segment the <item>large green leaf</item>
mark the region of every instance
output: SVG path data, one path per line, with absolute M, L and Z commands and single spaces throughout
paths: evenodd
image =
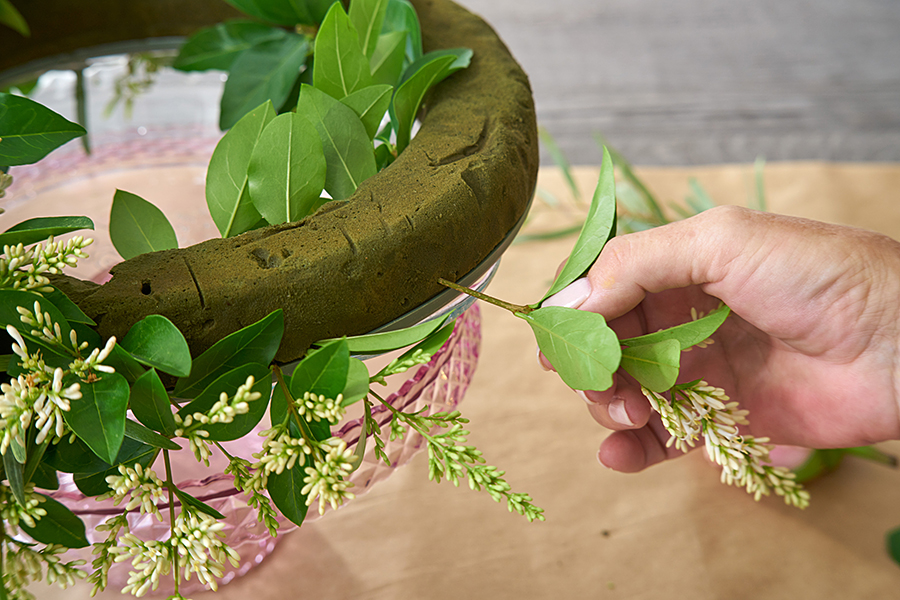
M 392 105 L 391 115 L 397 135 L 397 151 L 402 152 L 410 141 L 412 127 L 425 94 L 434 86 L 453 73 L 468 66 L 473 51 L 461 48 L 436 51 L 428 53 L 409 66 L 404 72 L 401 83 L 395 93 Z
M 121 256 L 126 260 L 145 253 L 178 248 L 178 243 L 174 229 L 162 212 L 153 204 L 134 194 L 121 190 L 116 190 L 111 210 L 109 230 L 111 241 Z
M 171 440 L 148 428 L 136 421 L 127 419 L 125 425 L 125 436 L 130 439 L 135 440 L 156 448 L 176 451 L 181 450 L 181 446 Z
M 388 4 L 388 0 L 355 0 L 350 4 L 349 18 L 359 36 L 360 47 L 367 57 L 372 57 L 383 25 Z
M 398 85 L 403 69 L 408 34 L 406 30 L 386 33 L 379 36 L 376 48 L 370 60 L 370 68 L 372 75 L 373 84 L 383 84 Z
M 85 532 L 85 526 L 81 519 L 58 501 L 48 496 L 40 494 L 43 498 L 40 507 L 47 513 L 36 521 L 34 527 L 29 527 L 25 522 L 20 522 L 20 527 L 35 540 L 44 544 L 58 544 L 68 548 L 83 548 L 89 545 Z
M 211 516 L 216 519 L 222 520 L 226 519 L 226 516 L 200 500 L 182 491 L 177 488 L 173 488 L 173 492 L 183 505 L 188 505 L 202 512 Z
M 126 350 L 140 363 L 150 366 L 177 377 L 186 377 L 191 371 L 191 359 L 190 350 L 184 336 L 170 320 L 161 315 L 149 315 L 132 326 L 121 343 L 122 347 Z
M 116 373 L 123 375 L 130 384 L 135 382 L 141 376 L 146 373 L 146 369 L 139 363 L 125 350 L 119 344 L 115 344 L 108 358 L 103 363 L 114 368 Z M 80 331 L 78 339 L 82 338 Z M 73 326 L 78 327 L 76 322 Z
M 64 316 L 69 323 L 80 323 L 91 326 L 96 326 L 96 323 L 89 317 L 73 302 L 62 292 L 55 288 L 50 292 L 42 292 L 42 296 L 56 307 Z M 86 341 L 79 335 L 79 341 Z
M 244 115 L 219 141 L 209 163 L 206 181 L 206 198 L 209 211 L 222 237 L 230 237 L 252 229 L 261 218 L 251 201 L 247 183 L 247 173 L 252 153 L 264 129 L 277 116 L 272 104 L 269 100 Z
M 212 69 L 228 71 L 239 54 L 260 43 L 284 37 L 288 33 L 283 29 L 251 21 L 230 21 L 202 29 L 191 36 L 181 48 L 172 66 L 183 71 L 198 71 Z
M 25 493 L 24 468 L 25 457 L 15 457 L 13 451 L 9 450 L 2 456 L 5 477 L 16 501 L 20 506 L 25 506 L 27 501 Z M 12 444 L 19 445 L 14 440 Z
M 130 398 L 130 408 L 135 417 L 146 426 L 167 436 L 173 436 L 177 428 L 172 411 L 172 405 L 163 383 L 154 369 L 149 369 L 132 384 Z
M 605 245 L 616 233 L 616 209 L 615 184 L 613 162 L 608 152 L 604 147 L 604 154 L 597 186 L 585 221 L 578 239 L 565 265 L 541 301 L 558 292 L 583 275 L 591 266 L 597 258 Z
M 407 62 L 412 63 L 419 59 L 422 55 L 422 38 L 420 24 L 414 8 L 408 0 L 389 0 L 382 29 L 382 33 L 401 31 L 406 31 L 408 34 L 405 53 Z
M 529 322 L 542 353 L 547 357 L 565 383 L 575 390 L 607 390 L 612 384 L 612 375 L 620 367 L 621 351 L 617 337 L 599 314 L 562 307 L 545 307 L 526 313 L 514 313 Z
M 262 397 L 248 403 L 249 411 L 244 414 L 236 415 L 231 423 L 220 423 L 203 426 L 208 431 L 210 440 L 219 441 L 231 441 L 247 435 L 262 420 L 268 406 L 272 388 L 271 369 L 265 364 L 248 363 L 240 366 L 225 373 L 214 381 L 191 402 L 181 408 L 178 413 L 183 417 L 197 412 L 206 413 L 219 400 L 220 394 L 224 393 L 232 398 L 240 385 L 244 385 L 249 375 L 256 379 L 251 391 L 262 393 Z
M 302 455 L 292 469 L 286 469 L 280 474 L 273 473 L 268 476 L 266 487 L 270 497 L 283 516 L 298 526 L 302 525 L 308 510 L 306 503 L 307 495 L 300 492 L 305 485 L 303 480 L 306 475 L 304 470 L 306 458 Z
M 64 414 L 66 422 L 79 438 L 83 440 L 98 457 L 109 463 L 113 463 L 118 453 L 124 437 L 126 415 L 129 399 L 129 386 L 124 377 L 117 373 L 103 375 L 102 379 L 91 383 L 81 382 L 82 399 L 72 402 L 70 410 Z
M 638 346 L 656 343 L 667 340 L 674 339 L 679 342 L 682 351 L 709 338 L 722 324 L 730 313 L 730 308 L 725 305 L 722 305 L 707 315 L 699 319 L 656 332 L 633 338 L 622 339 L 620 343 L 625 346 Z
M 271 224 L 297 221 L 312 213 L 320 204 L 320 195 L 324 187 L 326 178 L 326 162 L 318 132 L 311 122 L 303 116 L 291 112 L 278 116 L 265 128 L 251 156 L 247 173 L 250 197 L 256 210 Z
M 9 0 L 0 0 L 0 23 L 5 24 L 19 33 L 23 36 L 30 37 L 30 30 L 26 22 L 22 16 Z
M 302 398 L 305 393 L 317 394 L 334 399 L 345 390 L 348 375 L 350 356 L 349 347 L 345 339 L 340 339 L 328 343 L 318 349 L 312 351 L 302 360 L 297 365 L 292 375 L 289 386 L 290 392 L 295 399 Z
M 222 130 L 230 129 L 244 115 L 268 100 L 275 106 L 281 106 L 289 95 L 307 58 L 309 47 L 307 37 L 295 34 L 287 34 L 283 38 L 271 40 L 254 46 L 240 54 L 233 63 L 222 94 L 219 125 Z
M 357 90 L 370 86 L 372 82 L 368 59 L 361 48 L 358 34 L 340 3 L 334 3 L 326 16 L 316 37 L 315 48 L 315 58 L 313 70 L 313 86 L 336 99 L 341 99 Z
M 4 245 L 14 246 L 18 244 L 28 245 L 45 240 L 51 235 L 57 236 L 84 229 L 94 230 L 94 224 L 90 218 L 82 216 L 64 216 L 60 217 L 37 217 L 19 223 L 8 229 L 0 235 L 0 248 Z
M 352 195 L 363 181 L 376 173 L 374 151 L 364 125 L 353 110 L 320 90 L 310 86 L 303 85 L 297 107 L 297 114 L 307 118 L 315 127 L 321 140 L 326 162 L 325 190 L 336 200 L 342 200 Z
M 86 133 L 84 128 L 67 120 L 53 111 L 34 101 L 23 97 L 0 92 L 0 165 L 13 166 L 29 164 L 39 161 L 52 151 L 67 142 Z
M 73 479 L 79 491 L 88 496 L 95 496 L 106 492 L 110 489 L 106 479 L 109 475 L 119 475 L 118 467 L 123 464 L 132 468 L 136 463 L 145 468 L 150 467 L 158 454 L 158 449 L 138 441 L 126 438 L 123 442 L 120 450 L 112 464 L 99 460 L 90 464 L 86 464 L 74 472 Z
M 346 384 L 342 393 L 343 397 L 342 406 L 348 406 L 364 398 L 368 395 L 370 382 L 368 369 L 362 361 L 356 358 L 350 358 Z
M 214 381 L 224 374 L 233 369 L 249 363 L 256 363 L 267 365 L 271 363 L 279 347 L 284 330 L 284 318 L 282 309 L 278 309 L 257 322 L 223 338 L 194 360 L 191 373 L 188 377 L 179 379 L 175 386 L 174 395 L 180 398 L 194 398 Z
M 676 381 L 679 373 L 681 348 L 679 342 L 675 339 L 670 339 L 650 344 L 623 348 L 621 359 L 621 367 L 632 376 L 644 387 L 659 394 L 672 388 Z
M 445 325 L 445 319 L 432 319 L 413 326 L 397 330 L 350 337 L 346 338 L 350 352 L 354 354 L 367 355 L 381 354 L 416 344 L 428 337 Z M 326 340 L 318 343 L 320 345 L 333 340 Z
M 16 307 L 23 307 L 34 312 L 35 302 L 39 303 L 41 312 L 49 315 L 52 321 L 59 324 L 63 340 L 68 340 L 71 328 L 64 316 L 54 304 L 35 293 L 16 290 L 0 290 L 0 327 L 5 329 L 5 325 L 13 325 L 23 337 L 31 354 L 40 349 L 44 359 L 50 366 L 63 366 L 56 363 L 55 357 L 62 357 L 66 362 L 71 361 L 71 355 L 60 355 L 58 350 L 48 348 L 42 340 L 31 335 L 31 327 L 25 326 L 20 320 L 20 315 Z
M 380 124 L 390 104 L 393 88 L 389 85 L 373 85 L 356 91 L 341 99 L 342 103 L 350 107 L 363 123 L 370 140 L 374 139 Z
M 230 4 L 249 15 L 263 20 L 281 25 L 290 26 L 298 24 L 315 25 L 321 22 L 329 7 L 335 0 L 225 0 Z

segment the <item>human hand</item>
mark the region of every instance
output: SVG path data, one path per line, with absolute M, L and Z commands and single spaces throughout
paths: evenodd
M 900 243 L 877 233 L 728 206 L 713 209 L 687 220 L 610 240 L 586 277 L 543 304 L 563 303 L 602 314 L 620 338 L 635 337 L 690 320 L 692 308 L 707 313 L 724 301 L 734 312 L 713 337 L 714 344 L 683 354 L 680 381 L 703 379 L 724 391 L 749 412 L 751 434 L 770 437 L 773 443 L 825 448 L 856 446 L 900 437 L 898 343 L 900 336 Z M 596 421 L 616 431 L 603 441 L 598 457 L 605 466 L 624 472 L 635 472 L 682 452 L 665 446 L 669 436 L 634 380 L 620 369 L 610 390 L 582 392 Z

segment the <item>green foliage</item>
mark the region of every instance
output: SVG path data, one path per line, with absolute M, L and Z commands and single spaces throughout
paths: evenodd
M 216 519 L 226 519 L 225 515 L 193 496 L 177 488 L 173 487 L 172 489 L 176 497 L 185 505 L 192 506 L 201 512 L 209 515 Z
M 267 364 L 246 363 L 226 372 L 212 382 L 191 402 L 181 407 L 178 412 L 182 418 L 195 413 L 207 413 L 220 398 L 222 393 L 232 396 L 239 386 L 243 385 L 250 375 L 256 380 L 251 391 L 262 393 L 262 397 L 249 403 L 249 411 L 244 414 L 236 414 L 231 423 L 219 423 L 204 425 L 209 434 L 209 439 L 215 441 L 231 441 L 249 434 L 262 419 L 267 409 L 272 386 L 271 371 Z
M 0 24 L 6 25 L 25 37 L 30 37 L 30 30 L 26 22 L 22 16 L 9 0 L 0 0 Z
M 283 38 L 287 34 L 286 30 L 251 21 L 230 21 L 200 30 L 191 36 L 181 48 L 172 66 L 183 71 L 199 71 L 213 69 L 228 71 L 237 57 L 245 51 L 260 43 Z
M 264 129 L 252 153 L 247 172 L 247 179 L 251 199 L 256 210 L 270 225 L 300 220 L 313 212 L 320 204 L 320 195 L 326 183 L 326 160 L 318 133 L 313 125 L 304 117 L 295 113 L 286 113 L 275 118 Z
M 65 216 L 63 217 L 39 217 L 26 220 L 11 227 L 0 235 L 0 248 L 5 245 L 13 246 L 20 243 L 26 246 L 32 244 L 46 240 L 50 235 L 57 236 L 76 231 L 86 229 L 94 230 L 94 226 L 92 220 L 86 217 L 78 216 Z
M 191 361 L 190 350 L 184 336 L 170 320 L 161 315 L 150 315 L 133 325 L 121 342 L 122 347 L 126 350 L 139 362 L 145 365 L 150 366 L 177 377 L 186 377 L 191 372 Z
M 618 340 L 614 332 L 608 327 L 604 318 L 599 314 L 560 307 L 544 307 L 526 314 L 518 313 L 531 326 L 540 349 L 557 371 L 562 380 L 573 389 L 584 390 L 606 390 L 612 385 L 612 375 L 619 367 L 621 352 Z
M 359 45 L 366 57 L 371 58 L 375 51 L 380 33 L 384 22 L 389 0 L 354 0 L 350 5 L 349 18 L 359 37 Z
M 889 531 L 886 535 L 886 542 L 887 550 L 892 559 L 897 563 L 900 564 L 900 528 Z
M 73 139 L 86 134 L 85 128 L 67 120 L 53 111 L 34 101 L 23 97 L 0 92 L 0 165 L 13 166 L 29 164 L 39 161 L 52 151 Z
M 63 293 L 54 288 L 51 292 L 42 292 L 41 295 L 58 309 L 68 323 L 79 323 L 91 326 L 96 326 L 96 323 L 89 317 L 73 302 Z M 81 335 L 78 339 L 84 339 Z
M 109 231 L 112 243 L 123 259 L 127 260 L 144 253 L 177 248 L 178 244 L 174 229 L 161 211 L 151 203 L 136 195 L 122 190 L 116 190 L 111 210 Z
M 370 69 L 374 85 L 384 84 L 393 85 L 398 81 L 402 73 L 406 54 L 407 40 L 409 36 L 406 30 L 385 33 L 379 36 L 375 50 L 370 58 Z
M 366 397 L 369 391 L 369 372 L 365 365 L 361 360 L 354 358 L 350 358 L 348 366 L 347 382 L 342 392 L 343 396 L 342 406 L 348 406 Z
M 348 337 L 347 341 L 350 352 L 354 354 L 365 355 L 381 354 L 416 344 L 426 338 L 446 324 L 444 319 L 432 319 L 407 328 L 384 332 Z
M 289 95 L 310 51 L 307 36 L 287 33 L 284 37 L 267 41 L 253 46 L 234 59 L 222 96 L 219 125 L 222 130 L 229 129 L 248 112 L 269 100 L 276 106 L 281 106 Z
M 43 499 L 40 506 L 48 513 L 36 521 L 34 528 L 24 523 L 19 524 L 25 532 L 37 541 L 46 544 L 59 544 L 68 548 L 83 548 L 89 545 L 85 532 L 85 525 L 75 514 L 58 501 L 48 496 L 40 494 Z
M 130 439 L 138 441 L 155 448 L 170 450 L 179 450 L 182 448 L 178 444 L 135 421 L 127 419 L 125 423 L 125 436 Z
M 274 358 L 280 344 L 284 329 L 284 312 L 280 309 L 271 313 L 259 321 L 232 334 L 217 342 L 193 361 L 192 369 L 189 376 L 178 380 L 174 390 L 174 396 L 181 398 L 195 398 L 214 381 L 232 369 L 250 363 L 268 365 Z
M 622 349 L 621 367 L 638 381 L 642 386 L 659 393 L 669 390 L 676 382 L 679 373 L 681 348 L 678 339 L 670 338 L 650 344 L 633 346 Z
M 123 465 L 133 468 L 137 463 L 145 468 L 149 467 L 154 461 L 159 453 L 158 449 L 138 441 L 127 438 L 122 442 L 120 450 L 112 464 L 92 456 L 94 460 L 75 469 L 73 478 L 77 488 L 84 494 L 88 496 L 96 496 L 108 492 L 110 488 L 105 478 L 111 475 L 119 475 L 118 466 Z
M 621 339 L 620 343 L 625 346 L 639 346 L 657 343 L 663 341 L 673 339 L 678 341 L 682 351 L 708 339 L 724 322 L 730 313 L 730 309 L 726 305 L 722 305 L 702 318 L 653 333 L 633 338 Z
M 172 412 L 172 404 L 162 382 L 154 369 L 150 369 L 135 380 L 131 387 L 130 400 L 130 409 L 136 418 L 147 427 L 169 437 L 173 436 L 177 428 Z
M 280 25 L 291 26 L 298 24 L 309 25 L 315 25 L 321 22 L 329 7 L 336 0 L 225 0 L 231 5 L 249 15 L 259 19 Z
M 129 387 L 125 378 L 117 373 L 105 374 L 103 378 L 93 382 L 81 382 L 82 399 L 73 403 L 69 411 L 64 414 L 67 425 L 83 440 L 98 457 L 109 463 L 113 463 L 120 449 L 124 437 L 126 416 L 129 398 Z
M 303 480 L 306 475 L 304 469 L 306 464 L 305 459 L 301 459 L 290 469 L 285 469 L 281 474 L 273 473 L 269 475 L 266 488 L 272 501 L 284 517 L 300 527 L 308 511 L 308 507 L 306 503 L 307 495 L 300 493 L 305 484 Z
M 609 153 L 605 150 L 597 187 L 586 219 L 574 248 L 565 265 L 544 297 L 541 301 L 558 292 L 580 277 L 584 275 L 599 255 L 606 243 L 616 234 L 616 210 L 615 183 L 612 160 Z
M 467 49 L 448 49 L 428 53 L 410 65 L 404 72 L 401 83 L 395 92 L 391 112 L 391 119 L 397 135 L 397 151 L 402 152 L 409 143 L 413 124 L 426 93 L 434 86 L 453 73 L 468 66 L 473 52 Z
M 4 474 L 17 503 L 22 506 L 26 506 L 27 500 L 25 491 L 24 470 L 24 457 L 18 456 L 14 456 L 13 452 L 8 451 L 2 456 L 3 460 Z
M 310 121 L 316 129 L 321 141 L 326 164 L 325 190 L 336 200 L 342 200 L 352 195 L 363 181 L 376 173 L 374 151 L 364 125 L 352 109 L 313 86 L 302 85 L 296 113 Z
M 422 38 L 420 26 L 414 7 L 408 0 L 389 0 L 382 28 L 382 35 L 394 32 L 406 32 L 405 60 L 409 63 L 413 63 L 422 56 Z
M 338 100 L 358 90 L 372 85 L 369 61 L 360 44 L 360 39 L 356 29 L 340 3 L 334 3 L 323 21 L 316 37 L 315 48 L 315 60 L 313 70 L 313 86 Z
M 353 110 L 362 122 L 370 141 L 374 139 L 380 124 L 391 102 L 393 88 L 389 85 L 373 85 L 358 90 L 342 98 L 341 102 Z
M 431 334 L 387 365 L 370 379 L 384 384 L 384 378 L 391 375 L 402 373 L 415 365 L 427 363 L 434 354 L 438 352 L 449 339 L 455 327 L 456 322 L 452 321 Z
M 349 346 L 345 339 L 340 339 L 325 344 L 321 347 L 311 352 L 298 363 L 292 375 L 289 386 L 290 392 L 294 398 L 302 398 L 305 392 L 313 394 L 323 395 L 328 398 L 335 398 L 342 393 L 346 385 L 349 368 L 350 355 Z
M 206 198 L 209 211 L 222 237 L 230 237 L 252 229 L 261 218 L 259 212 L 254 208 L 248 187 L 248 170 L 252 154 L 265 128 L 276 116 L 271 101 L 266 101 L 242 117 L 219 141 L 209 163 L 206 181 Z

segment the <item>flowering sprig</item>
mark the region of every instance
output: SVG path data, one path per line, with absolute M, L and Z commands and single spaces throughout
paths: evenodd
M 341 505 L 344 501 L 356 497 L 347 489 L 354 484 L 346 480 L 353 469 L 353 450 L 349 449 L 345 441 L 336 437 L 331 437 L 317 444 L 320 456 L 313 455 L 313 464 L 304 468 L 306 475 L 303 480 L 304 486 L 301 490 L 301 494 L 307 494 L 306 505 L 310 506 L 315 500 L 319 500 L 318 510 L 320 514 L 324 514 L 326 502 L 334 509 Z
M 186 580 L 190 580 L 192 574 L 196 574 L 202 583 L 214 591 L 218 588 L 217 579 L 222 577 L 226 561 L 237 567 L 240 559 L 239 554 L 223 541 L 224 535 L 221 531 L 226 524 L 188 505 L 183 505 L 175 522 L 170 543 L 172 547 L 183 560 L 177 562 Z
M 27 248 L 21 243 L 13 246 L 3 245 L 3 252 L 0 256 L 0 289 L 32 291 L 39 293 L 52 291 L 49 280 L 45 274 L 60 274 L 65 267 L 76 267 L 79 259 L 89 257 L 83 250 L 94 241 L 90 238 L 75 236 L 66 241 L 57 241 L 50 235 L 47 240 Z
M 265 525 L 270 535 L 275 537 L 279 528 L 278 515 L 269 498 L 264 494 L 265 484 L 261 477 L 257 476 L 258 469 L 252 469 L 250 462 L 242 458 L 229 456 L 229 465 L 224 469 L 225 474 L 231 474 L 234 478 L 234 487 L 248 496 L 247 504 L 257 510 L 257 519 Z
M 741 434 L 738 425 L 748 425 L 747 417 L 748 411 L 739 409 L 737 402 L 730 401 L 724 390 L 708 385 L 704 380 L 673 386 L 669 399 L 645 388 L 641 388 L 654 410 L 659 413 L 663 424 L 671 436 L 666 444 L 686 452 L 702 434 L 707 453 L 712 460 L 723 468 L 721 478 L 724 483 L 743 487 L 757 500 L 773 491 L 784 498 L 785 503 L 804 509 L 809 503 L 809 493 L 798 483 L 789 469 L 767 465 L 771 448 L 768 438 Z
M 141 514 L 153 514 L 162 520 L 157 506 L 165 500 L 167 490 L 163 482 L 152 469 L 143 467 L 139 462 L 132 467 L 123 464 L 118 467 L 119 475 L 111 475 L 106 477 L 106 481 L 110 488 L 108 492 L 97 497 L 98 501 L 113 498 L 113 505 L 118 505 L 126 498 L 130 498 L 123 510 L 130 511 L 139 507 Z
M 69 549 L 57 544 L 49 544 L 41 548 L 10 538 L 5 538 L 3 542 L 3 583 L 6 589 L 7 597 L 13 600 L 35 600 L 35 596 L 26 589 L 30 584 L 43 580 L 45 570 L 47 584 L 56 583 L 62 589 L 66 589 L 74 584 L 77 579 L 85 579 L 86 573 L 79 568 L 85 564 L 85 560 L 62 561 L 59 556 Z
M 391 439 L 405 435 L 406 429 L 400 425 L 400 421 L 422 436 L 427 443 L 429 463 L 429 479 L 439 482 L 445 477 L 457 487 L 462 478 L 467 477 L 470 489 L 478 491 L 486 490 L 497 503 L 506 498 L 508 511 L 518 513 L 530 521 L 545 519 L 542 509 L 534 505 L 530 494 L 511 492 L 511 487 L 503 478 L 505 472 L 486 464 L 481 452 L 466 443 L 469 432 L 463 428 L 468 421 L 458 411 L 440 412 L 430 415 L 424 414 L 425 408 L 415 413 L 399 411 L 377 395 L 372 395 L 392 412 Z M 367 410 L 366 419 L 368 432 L 370 429 L 369 421 L 374 421 Z M 435 434 L 431 431 L 436 428 L 440 429 Z M 372 429 L 381 429 L 375 424 Z

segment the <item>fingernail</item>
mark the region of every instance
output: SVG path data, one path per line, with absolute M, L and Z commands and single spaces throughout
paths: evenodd
M 556 306 L 570 308 L 578 308 L 589 296 L 591 292 L 591 286 L 589 281 L 585 276 L 576 280 L 560 291 L 546 299 L 541 305 L 544 307 Z
M 576 394 L 586 403 L 589 405 L 595 404 L 595 401 L 590 398 L 585 391 L 581 390 L 575 390 Z
M 540 348 L 536 348 L 536 358 L 538 363 L 542 370 L 546 371 L 548 372 L 552 370 L 546 365 L 542 359 Z
M 601 453 L 602 452 L 598 451 L 596 456 L 597 458 L 597 462 L 602 466 L 607 469 L 611 468 L 608 466 L 602 461 L 601 457 Z
M 611 419 L 615 422 L 621 425 L 631 427 L 635 425 L 627 413 L 624 400 L 613 400 L 608 406 L 608 412 Z

